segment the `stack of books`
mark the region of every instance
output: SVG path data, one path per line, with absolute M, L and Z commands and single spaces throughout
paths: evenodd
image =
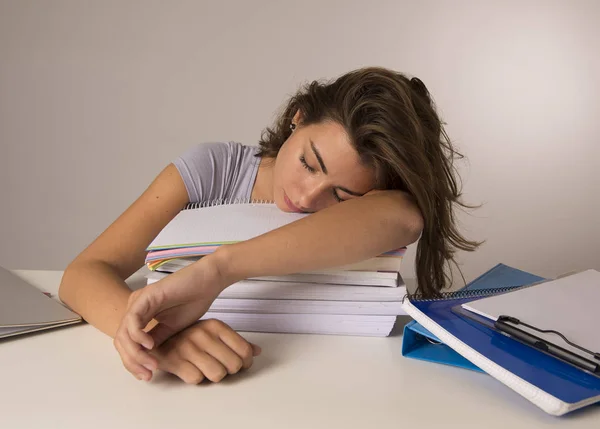
M 235 283 L 224 290 L 203 317 L 219 319 L 238 331 L 375 336 L 387 336 L 393 328 L 397 315 L 406 314 L 402 308 L 402 300 L 407 292 L 400 273 L 401 260 L 406 249 L 402 248 L 358 263 L 324 270 L 297 273 L 281 276 L 271 276 L 251 278 Z M 250 203 L 224 204 L 220 203 L 199 207 L 191 205 L 180 212 L 161 232 L 149 246 L 145 264 L 151 271 L 147 278 L 149 284 L 155 282 L 213 252 L 221 245 L 247 240 L 299 219 L 308 214 L 281 212 L 275 205 Z

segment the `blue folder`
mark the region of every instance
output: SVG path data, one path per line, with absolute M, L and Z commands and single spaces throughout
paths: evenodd
M 403 330 L 402 355 L 409 358 L 450 365 L 482 372 L 482 370 L 441 341 L 434 335 L 417 322 L 413 320 L 406 325 Z M 510 286 L 522 286 L 544 280 L 543 278 L 527 272 L 502 264 L 498 264 L 465 286 L 461 291 L 476 290 L 486 290 Z
M 479 278 L 488 286 L 476 292 L 477 285 L 468 287 L 446 299 L 432 300 L 409 299 L 403 307 L 415 319 L 423 324 L 436 339 L 440 338 L 458 354 L 508 386 L 550 414 L 561 415 L 593 403 L 600 401 L 600 377 L 590 374 L 540 351 L 503 335 L 490 327 L 466 317 L 460 313 L 460 305 L 478 299 L 483 295 L 492 295 L 497 292 L 507 292 L 511 286 L 517 287 L 541 280 L 538 276 L 530 277 L 517 273 L 505 266 L 494 267 L 499 278 L 511 279 L 505 283 L 495 283 L 490 280 L 493 276 L 489 272 Z

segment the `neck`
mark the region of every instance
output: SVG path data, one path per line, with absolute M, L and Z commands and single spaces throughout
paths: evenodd
M 275 162 L 274 158 L 263 157 L 260 162 L 257 174 L 251 194 L 251 200 L 259 200 L 272 201 L 274 200 L 273 189 L 273 174 Z

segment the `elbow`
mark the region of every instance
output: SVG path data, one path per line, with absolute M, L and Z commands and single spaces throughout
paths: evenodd
M 401 225 L 398 229 L 401 233 L 402 236 L 400 240 L 403 242 L 403 247 L 414 243 L 419 240 L 424 229 L 424 220 L 420 210 L 418 208 L 415 203 L 404 205 L 404 210 L 399 211 L 401 214 L 396 221 Z
M 394 204 L 387 207 L 388 212 L 387 224 L 391 230 L 395 232 L 389 236 L 394 240 L 394 248 L 404 247 L 414 243 L 419 240 L 424 229 L 424 220 L 422 214 L 415 201 L 411 196 L 404 192 L 396 190 L 386 190 L 388 191 L 377 190 L 369 193 L 374 194 L 375 198 L 380 198 L 387 203 L 391 202 Z
M 423 219 L 419 214 L 416 218 L 405 224 L 405 240 L 407 241 L 407 245 L 415 243 L 420 237 L 423 231 L 424 225 Z
M 66 304 L 70 306 L 70 299 L 72 295 L 72 282 L 68 281 L 74 269 L 72 262 L 65 270 L 62 277 L 61 282 L 59 286 L 58 294 L 59 300 Z
M 79 274 L 82 268 L 85 268 L 85 263 L 76 259 L 70 263 L 64 271 L 58 291 L 58 296 L 61 302 L 72 308 L 77 305 L 75 302 L 77 293 L 80 288 L 81 282 Z

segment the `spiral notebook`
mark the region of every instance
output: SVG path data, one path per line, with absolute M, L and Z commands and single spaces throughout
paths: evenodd
M 149 252 L 145 260 L 150 269 L 169 259 L 201 256 L 211 254 L 221 245 L 245 241 L 304 218 L 310 213 L 290 213 L 281 211 L 274 203 L 259 201 L 227 200 L 217 200 L 208 202 L 188 204 L 165 226 L 145 250 Z M 401 257 L 407 249 L 402 248 L 386 252 L 383 256 L 390 256 Z
M 442 342 L 434 335 L 413 319 L 403 328 L 402 355 L 409 358 L 459 367 L 482 372 L 479 368 Z M 499 263 L 471 281 L 460 290 L 463 294 L 469 290 L 484 290 L 507 286 L 522 286 L 539 282 L 546 279 L 536 275 L 502 263 Z
M 159 250 L 188 247 L 203 246 L 216 246 L 248 240 L 310 215 L 306 213 L 289 213 L 281 211 L 275 204 L 258 201 L 219 201 L 200 203 L 191 203 L 178 213 L 157 236 L 148 247 L 147 250 Z
M 444 343 L 472 363 L 548 413 L 554 415 L 561 415 L 600 401 L 600 377 L 588 373 L 543 352 L 506 336 L 483 323 L 478 322 L 461 314 L 462 306 L 478 299 L 517 291 L 524 288 L 537 286 L 528 285 L 481 290 L 467 290 L 444 294 L 440 299 L 426 299 L 416 296 L 404 300 L 403 309 L 427 330 Z M 589 314 L 590 321 L 595 314 Z

